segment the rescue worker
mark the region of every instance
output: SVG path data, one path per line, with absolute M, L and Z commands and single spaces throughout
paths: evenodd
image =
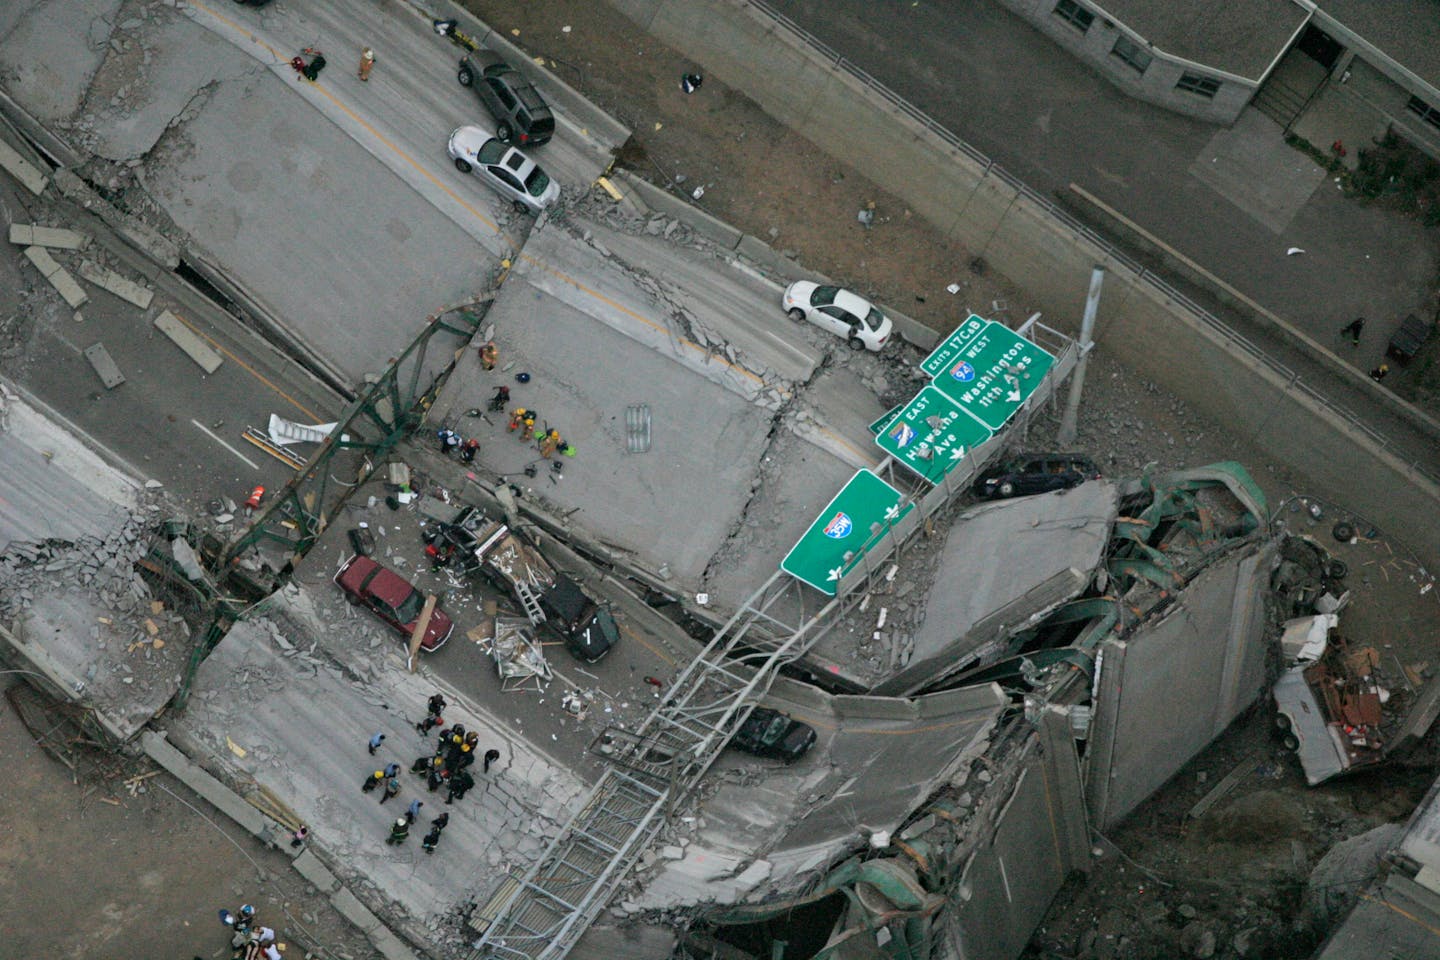
M 408 837 L 408 824 L 406 818 L 402 816 L 395 821 L 391 828 L 390 834 L 386 841 L 387 844 L 396 845 L 405 841 Z
M 382 770 L 377 770 L 370 774 L 362 784 L 362 791 L 367 793 L 372 791 L 387 779 Z
M 490 371 L 494 369 L 498 361 L 498 348 L 493 340 L 489 340 L 479 348 L 479 354 L 482 367 L 485 371 Z
M 549 459 L 554 454 L 562 443 L 558 430 L 552 429 L 543 435 L 539 442 L 539 451 L 542 458 Z
M 358 71 L 358 78 L 363 82 L 368 82 L 369 76 L 374 65 L 375 61 L 375 54 L 371 48 L 367 47 L 362 50 Z
M 460 460 L 465 463 L 469 463 L 473 462 L 479 450 L 480 444 L 477 439 L 472 438 L 467 440 L 461 447 L 459 452 Z

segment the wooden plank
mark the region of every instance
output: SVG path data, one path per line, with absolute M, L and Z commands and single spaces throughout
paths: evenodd
M 411 673 L 418 671 L 418 653 L 420 649 L 421 643 L 437 603 L 437 595 L 431 594 L 426 597 L 425 604 L 410 638 L 407 664 Z
M 1254 772 L 1258 764 L 1259 754 L 1255 753 L 1246 757 L 1224 778 L 1189 810 L 1187 818 L 1196 819 L 1202 816 L 1212 806 L 1232 790 L 1242 780 Z
M 164 333 L 184 352 L 208 374 L 212 374 L 223 364 L 223 358 L 199 336 L 170 312 L 166 309 L 155 319 L 154 325 Z

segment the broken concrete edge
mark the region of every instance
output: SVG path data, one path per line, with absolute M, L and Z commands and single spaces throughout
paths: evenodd
M 0 118 L 5 126 L 22 145 L 18 150 L 33 164 L 43 170 L 54 165 L 62 167 L 75 168 L 81 166 L 85 159 L 0 88 Z
M 121 212 L 102 197 L 78 175 L 65 168 L 58 168 L 54 174 L 54 182 L 63 197 L 96 215 L 127 243 L 169 270 L 174 270 L 180 263 L 179 248 L 155 230 L 134 217 Z
M 267 340 L 273 338 L 277 347 L 292 358 L 305 358 L 301 365 L 327 388 L 336 392 L 348 402 L 357 398 L 352 378 L 331 363 L 324 351 L 307 340 L 271 310 L 247 288 L 228 275 L 208 253 L 191 242 L 185 247 L 185 264 L 194 272 L 242 310 L 259 325 L 261 333 Z M 196 290 L 202 297 L 213 302 L 214 298 Z
M 84 690 L 85 684 L 81 678 L 72 675 L 41 646 L 27 642 L 22 633 L 13 633 L 0 623 L 0 660 L 32 675 L 26 680 L 47 695 L 63 702 L 80 702 L 85 706 L 111 739 L 116 743 L 124 743 L 129 735 L 124 724 L 111 717 L 96 705 L 77 699 L 77 691 Z M 37 678 L 44 683 L 36 683 Z
M 629 140 L 632 131 L 595 104 L 490 26 L 454 3 L 440 3 L 449 13 L 441 13 L 436 4 L 409 0 L 410 6 L 426 19 L 451 18 L 460 20 L 463 30 L 483 46 L 502 55 L 507 62 L 541 88 L 546 99 L 561 107 L 564 113 L 588 136 L 612 151 Z M 457 46 L 455 60 L 458 66 L 461 51 Z
M 98 264 L 92 260 L 81 260 L 78 271 L 82 279 L 105 290 L 143 310 L 147 310 L 154 298 L 154 291 Z
M 274 846 L 277 838 L 288 832 L 258 811 L 192 757 L 208 757 L 207 752 L 182 731 L 147 729 L 140 734 L 141 746 L 147 756 L 257 839 Z M 337 911 L 364 933 L 378 951 L 389 960 L 417 960 L 417 954 L 407 946 L 326 867 L 308 844 L 297 854 L 292 854 L 292 865 L 301 876 L 326 895 Z
M 776 250 L 767 242 L 742 232 L 694 206 L 687 200 L 622 170 L 617 170 L 610 175 L 630 190 L 627 196 L 642 213 L 657 213 L 673 217 L 683 222 L 696 233 L 718 244 L 761 270 L 787 277 L 825 283 L 832 282 L 826 275 L 807 269 L 791 258 Z M 939 342 L 942 334 L 923 324 L 900 313 L 888 305 L 882 305 L 883 312 L 891 318 L 899 335 L 921 349 L 930 350 Z
M 5 140 L 0 139 L 0 166 L 35 196 L 42 195 L 49 183 L 49 179 L 32 163 L 28 161 Z
M 76 423 L 24 387 L 12 380 L 0 377 L 0 385 L 45 419 L 60 426 L 67 435 L 79 443 L 88 454 L 97 458 L 113 469 L 135 488 L 137 499 L 143 495 L 149 482 L 143 479 L 152 475 L 145 471 L 141 470 L 114 452 L 107 446 L 100 443 Z

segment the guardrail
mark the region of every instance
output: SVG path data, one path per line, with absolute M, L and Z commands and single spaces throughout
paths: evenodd
M 1410 469 L 1436 483 L 1440 483 L 1440 473 L 1399 451 L 1392 441 L 1349 410 L 1314 389 L 1302 380 L 1300 374 L 1254 345 L 1227 324 L 1113 244 L 1114 243 L 1058 206 L 1054 201 L 1033 189 L 999 164 L 820 40 L 762 0 L 748 0 L 749 5 L 888 103 L 982 167 L 982 177 L 993 176 L 1042 209 L 1045 214 L 1096 247 L 1104 258 L 1132 272 L 1136 282 L 1144 283 L 1219 333 L 1222 337 L 1287 382 L 1289 388 L 1298 390 L 1310 401 L 1336 415 L 1340 420 L 1369 437 L 1375 444 L 1408 464 Z

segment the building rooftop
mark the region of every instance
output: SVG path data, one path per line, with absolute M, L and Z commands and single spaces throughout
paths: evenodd
M 1440 4 L 1433 0 L 1316 0 L 1321 11 L 1336 20 L 1432 86 L 1440 87 Z
M 1246 78 L 1258 81 L 1306 19 L 1306 10 L 1289 0 L 1219 0 L 1206 4 L 1182 4 L 1152 0 L 1099 0 L 1096 6 L 1165 53 Z M 1363 0 L 1353 0 L 1345 6 L 1365 6 Z

